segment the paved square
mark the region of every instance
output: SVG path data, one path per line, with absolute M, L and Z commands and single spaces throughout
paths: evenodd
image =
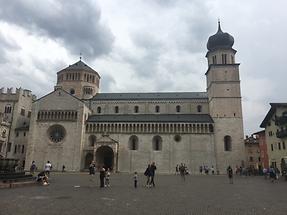
M 0 215 L 32 215 L 59 214 L 64 215 L 97 214 L 188 214 L 216 214 L 220 215 L 225 214 L 273 214 L 271 215 L 287 214 L 287 182 L 282 179 L 276 183 L 272 183 L 262 177 L 235 177 L 234 184 L 229 184 L 228 180 L 226 176 L 188 176 L 185 182 L 181 180 L 180 176 L 170 175 L 156 175 L 156 188 L 144 188 L 145 176 L 140 175 L 139 180 L 139 188 L 133 189 L 133 177 L 129 174 L 111 174 L 111 188 L 99 188 L 99 174 L 94 178 L 94 182 L 90 181 L 90 176 L 86 173 L 78 173 L 74 174 L 70 173 L 52 173 L 49 187 L 40 186 L 26 187 L 11 189 L 0 189 Z

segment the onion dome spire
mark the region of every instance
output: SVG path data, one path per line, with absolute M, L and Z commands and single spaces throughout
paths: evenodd
M 210 51 L 215 51 L 213 50 L 221 49 L 232 48 L 232 47 L 234 43 L 234 37 L 227 33 L 222 31 L 220 23 L 220 21 L 218 21 L 218 28 L 217 33 L 209 37 L 207 45 L 207 49 Z

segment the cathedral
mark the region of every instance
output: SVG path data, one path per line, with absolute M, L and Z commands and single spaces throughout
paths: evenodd
M 235 58 L 236 50 L 232 48 L 234 43 L 234 38 L 229 34 L 222 31 L 219 22 L 217 33 L 209 37 L 207 44 L 207 64 L 206 79 L 207 87 L 205 92 L 150 92 L 128 93 L 99 93 L 100 74 L 81 60 L 57 72 L 57 82 L 53 91 L 33 102 L 30 121 L 26 156 L 25 169 L 28 169 L 33 160 L 40 169 L 49 160 L 52 164 L 54 170 L 61 170 L 64 164 L 67 171 L 81 171 L 89 168 L 90 163 L 94 160 L 97 166 L 103 166 L 115 172 L 143 172 L 149 163 L 155 162 L 159 173 L 174 173 L 176 164 L 185 163 L 191 172 L 198 172 L 199 166 L 212 166 L 221 173 L 225 173 L 227 166 L 241 166 L 244 158 L 243 126 L 239 70 L 239 65 Z

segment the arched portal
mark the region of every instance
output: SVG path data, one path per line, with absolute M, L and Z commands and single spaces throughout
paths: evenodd
M 96 162 L 98 166 L 103 166 L 105 169 L 110 168 L 108 169 L 113 170 L 114 158 L 114 153 L 112 148 L 108 146 L 100 146 L 96 151 Z
M 92 153 L 88 153 L 87 155 L 86 153 L 85 160 L 85 164 L 84 168 L 87 169 L 88 169 L 90 165 L 93 160 L 93 154 Z

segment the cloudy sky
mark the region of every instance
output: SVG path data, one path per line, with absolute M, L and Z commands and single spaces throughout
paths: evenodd
M 245 134 L 250 134 L 259 130 L 259 126 L 269 108 L 269 102 L 286 102 L 287 85 L 286 46 L 287 30 L 286 26 L 287 16 L 286 10 L 287 2 L 283 0 L 272 1 L 252 0 L 228 0 L 113 0 L 45 0 L 40 3 L 36 0 L 0 0 L 1 5 L 0 12 L 0 87 L 20 87 L 30 89 L 39 97 L 53 90 L 56 80 L 56 72 L 79 60 L 80 52 L 83 56 L 83 60 L 101 75 L 101 92 L 206 91 L 205 73 L 208 65 L 205 58 L 207 38 L 217 32 L 217 21 L 220 17 L 222 30 L 234 36 L 235 42 L 234 47 L 237 51 L 236 61 L 241 63 L 240 70 Z

